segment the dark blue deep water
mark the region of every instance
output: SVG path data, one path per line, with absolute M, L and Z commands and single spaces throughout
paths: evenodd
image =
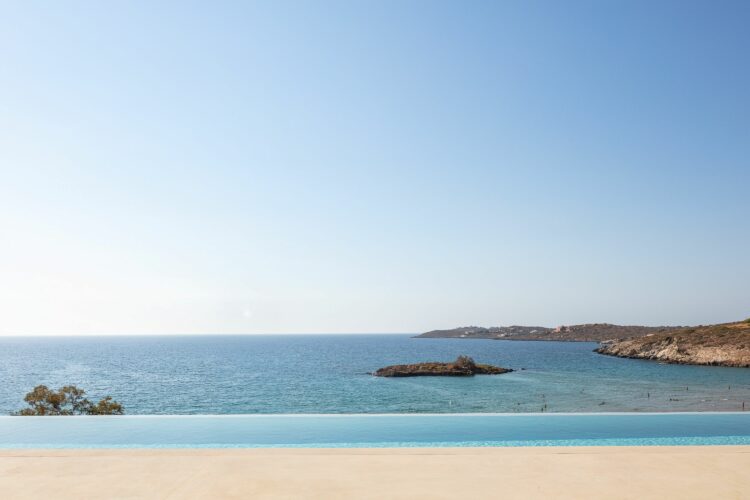
M 406 335 L 272 335 L 261 336 L 79 337 L 0 338 L 0 415 L 22 408 L 24 394 L 39 383 L 54 387 L 71 384 L 85 388 L 93 398 L 109 395 L 124 404 L 127 414 L 364 413 L 446 413 L 501 412 L 740 411 L 745 400 L 750 411 L 750 369 L 669 365 L 608 357 L 593 353 L 594 343 L 575 343 L 442 339 L 414 339 Z M 460 354 L 468 354 L 478 361 L 517 369 L 506 375 L 459 378 L 438 377 L 389 379 L 371 377 L 367 373 L 387 364 L 451 360 Z

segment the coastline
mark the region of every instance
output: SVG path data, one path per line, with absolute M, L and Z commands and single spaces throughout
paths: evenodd
M 544 497 L 549 498 L 740 498 L 750 489 L 750 446 L 639 446 L 630 447 L 463 448 L 337 449 L 157 449 L 0 450 L 0 489 L 6 498 L 41 498 L 53 491 L 56 499 L 98 496 L 125 498 L 452 498 L 468 496 L 514 498 Z
M 661 357 L 650 353 L 626 353 L 627 351 L 619 349 L 619 345 L 609 344 L 601 344 L 598 348 L 594 349 L 595 353 L 606 356 L 623 359 L 646 361 L 670 365 L 699 366 L 729 368 L 750 368 L 750 363 L 747 362 L 739 363 L 731 361 L 713 360 L 706 361 L 694 360 L 687 360 L 665 356 Z

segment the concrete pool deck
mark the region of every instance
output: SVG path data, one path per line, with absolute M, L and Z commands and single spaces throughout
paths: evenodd
M 484 498 L 750 498 L 750 446 L 683 446 L 675 447 L 418 448 L 374 449 L 114 449 L 0 450 L 0 493 L 3 499 L 48 498 L 172 498 L 177 499 L 234 498 Z

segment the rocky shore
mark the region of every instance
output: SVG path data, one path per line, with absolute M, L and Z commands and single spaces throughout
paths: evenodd
M 604 342 L 595 352 L 602 354 L 626 358 L 645 359 L 667 363 L 743 367 L 750 367 L 750 320 L 740 322 L 687 328 L 641 337 Z
M 385 377 L 437 376 L 471 376 L 479 374 L 487 375 L 491 375 L 507 373 L 513 371 L 512 369 L 498 367 L 490 365 L 475 363 L 473 359 L 467 356 L 460 356 L 453 362 L 448 363 L 438 362 L 429 362 L 413 364 L 395 365 L 387 366 L 379 369 L 373 373 L 374 376 Z

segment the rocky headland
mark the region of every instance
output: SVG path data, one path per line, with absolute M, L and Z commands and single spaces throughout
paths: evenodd
M 683 328 L 666 332 L 652 334 L 636 338 L 622 339 L 605 342 L 595 351 L 601 354 L 630 358 L 654 360 L 666 363 L 744 367 L 750 367 L 750 319 L 740 322 Z
M 473 359 L 467 356 L 460 356 L 453 362 L 446 363 L 442 362 L 429 362 L 413 364 L 394 365 L 383 367 L 372 373 L 374 376 L 385 377 L 439 376 L 473 376 L 478 374 L 487 375 L 491 375 L 507 373 L 513 371 L 512 369 L 498 367 L 490 365 L 475 363 Z

